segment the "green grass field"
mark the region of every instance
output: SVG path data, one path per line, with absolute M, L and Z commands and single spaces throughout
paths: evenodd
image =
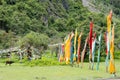
M 110 74 L 105 72 L 105 63 L 103 62 L 101 63 L 100 64 L 100 70 L 97 71 L 96 69 L 96 65 L 94 66 L 94 70 L 89 70 L 88 67 L 88 63 L 84 63 L 84 67 L 82 69 L 79 67 L 63 66 L 41 66 L 43 67 L 37 66 L 32 67 L 28 66 L 25 66 L 22 64 L 15 63 L 10 66 L 8 65 L 6 66 L 5 64 L 1 63 L 0 64 L 0 80 L 95 80 L 99 78 L 113 78 L 113 75 Z M 120 77 L 120 62 L 117 60 L 115 64 L 116 64 L 116 71 L 117 77 Z

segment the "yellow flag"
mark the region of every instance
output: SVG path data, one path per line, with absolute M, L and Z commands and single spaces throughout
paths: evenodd
M 68 35 L 68 37 L 66 41 L 65 42 L 65 58 L 66 64 L 69 64 L 70 54 L 70 35 Z
M 77 55 L 77 62 L 79 65 L 80 61 L 80 55 L 81 57 L 80 52 L 81 40 L 82 32 L 81 32 L 78 38 L 78 42 Z
M 114 27 L 113 25 L 112 32 L 112 39 L 110 43 L 110 58 L 109 71 L 112 75 L 113 74 L 115 73 L 115 69 L 114 58 Z
M 107 29 L 108 33 L 109 33 L 111 29 L 111 25 L 112 15 L 112 9 L 107 17 Z
M 73 60 L 76 61 L 76 55 L 77 51 L 76 48 L 77 50 L 76 46 L 77 36 L 77 30 L 76 28 L 75 32 L 74 45 L 74 56 Z

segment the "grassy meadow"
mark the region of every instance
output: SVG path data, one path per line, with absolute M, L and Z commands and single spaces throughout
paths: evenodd
M 88 67 L 89 64 L 88 63 L 84 63 L 84 67 L 82 69 L 79 67 L 72 67 L 68 65 L 60 66 L 33 66 L 35 67 L 26 66 L 23 64 L 17 63 L 13 63 L 11 66 L 7 65 L 3 64 L 5 63 L 0 63 L 0 80 L 100 80 L 98 79 L 102 80 L 104 78 L 114 78 L 112 74 L 106 73 L 105 68 L 105 64 L 106 63 L 102 62 L 100 64 L 100 68 L 97 72 L 96 68 L 96 64 L 95 63 L 94 70 L 89 70 Z M 117 77 L 120 77 L 120 64 L 119 60 L 116 60 L 115 63 L 116 69 L 116 73 Z

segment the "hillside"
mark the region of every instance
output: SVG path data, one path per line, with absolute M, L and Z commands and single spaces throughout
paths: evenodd
M 89 26 L 90 18 L 93 18 L 94 22 L 94 31 L 96 31 L 98 35 L 101 32 L 99 31 L 105 32 L 106 28 L 106 14 L 109 13 L 109 10 L 106 10 L 106 12 L 104 12 L 96 7 L 95 8 L 95 9 L 101 11 L 98 13 L 92 12 L 87 8 L 82 5 L 82 0 L 0 0 L 0 30 L 1 28 L 0 35 L 0 48 L 8 48 L 13 46 L 17 46 L 20 41 L 24 41 L 23 42 L 27 39 L 25 38 L 30 38 L 33 43 L 31 43 L 31 45 L 35 45 L 42 40 L 42 43 L 38 44 L 40 45 L 47 44 L 51 44 L 61 42 L 63 42 L 64 37 L 70 32 L 73 30 L 75 30 L 77 28 L 79 33 L 82 31 L 84 34 L 83 41 L 88 34 L 89 30 Z M 116 30 L 116 42 L 115 44 L 118 44 L 120 39 L 118 35 L 120 34 L 118 31 L 119 25 L 120 27 L 120 22 L 119 20 L 120 18 L 115 16 L 114 20 L 116 23 L 117 27 L 115 28 Z M 93 4 L 96 6 L 98 4 L 97 0 L 93 0 L 91 1 L 96 1 L 95 3 L 93 2 L 90 3 Z M 34 38 L 33 35 L 36 36 L 37 41 L 32 38 Z M 41 34 L 40 38 L 37 37 L 38 34 Z M 20 43 L 21 46 L 24 43 Z M 101 1 L 100 3 L 103 3 L 102 0 Z M 43 40 L 44 38 L 45 40 L 45 41 Z M 38 46 L 39 45 L 35 46 L 38 47 Z M 118 45 L 116 45 L 117 48 Z

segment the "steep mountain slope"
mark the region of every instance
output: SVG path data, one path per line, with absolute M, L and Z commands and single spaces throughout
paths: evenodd
M 89 11 L 97 13 L 100 13 L 99 9 L 96 9 L 96 6 L 93 4 L 92 4 L 91 0 L 82 0 L 82 2 L 83 6 L 88 8 Z
M 14 33 L 11 37 L 14 36 L 24 37 L 26 35 L 31 31 L 46 35 L 47 36 L 50 38 L 50 43 L 53 43 L 62 42 L 64 37 L 70 32 L 76 28 L 77 28 L 79 33 L 82 31 L 84 33 L 83 40 L 85 39 L 89 32 L 89 26 L 90 18 L 93 18 L 94 24 L 94 31 L 98 33 L 99 35 L 100 31 L 105 32 L 106 28 L 106 14 L 96 7 L 96 4 L 98 4 L 97 0 L 57 0 L 0 0 L 0 29 L 5 30 L 7 33 L 8 36 L 10 32 Z M 1 43 L 3 44 L 1 48 L 4 47 L 4 39 L 2 35 L 3 35 L 4 31 L 3 30 L 0 34 L 1 41 L 0 42 Z M 118 18 L 115 17 L 114 19 L 117 24 L 115 25 L 120 26 Z M 81 4 L 89 4 L 89 9 L 88 9 Z M 115 32 L 117 33 L 116 37 L 117 37 L 118 41 L 116 43 L 117 45 L 119 40 L 119 36 L 117 36 L 120 33 L 119 32 Z M 10 44 L 7 44 L 6 48 L 11 46 L 10 45 Z M 15 37 L 14 43 L 16 43 L 18 40 L 17 41 Z M 9 38 L 10 40 L 14 38 L 10 38 L 10 36 L 6 38 Z M 109 9 L 108 11 L 105 13 L 109 13 Z M 96 11 L 98 12 L 99 10 L 99 13 L 95 13 Z M 96 1 L 95 3 L 92 1 Z M 83 3 L 81 2 L 84 1 Z M 85 2 L 87 1 L 87 3 Z M 103 3 L 102 1 L 101 3 Z M 8 43 L 10 43 L 9 41 Z M 91 11 L 93 12 L 90 12 Z

